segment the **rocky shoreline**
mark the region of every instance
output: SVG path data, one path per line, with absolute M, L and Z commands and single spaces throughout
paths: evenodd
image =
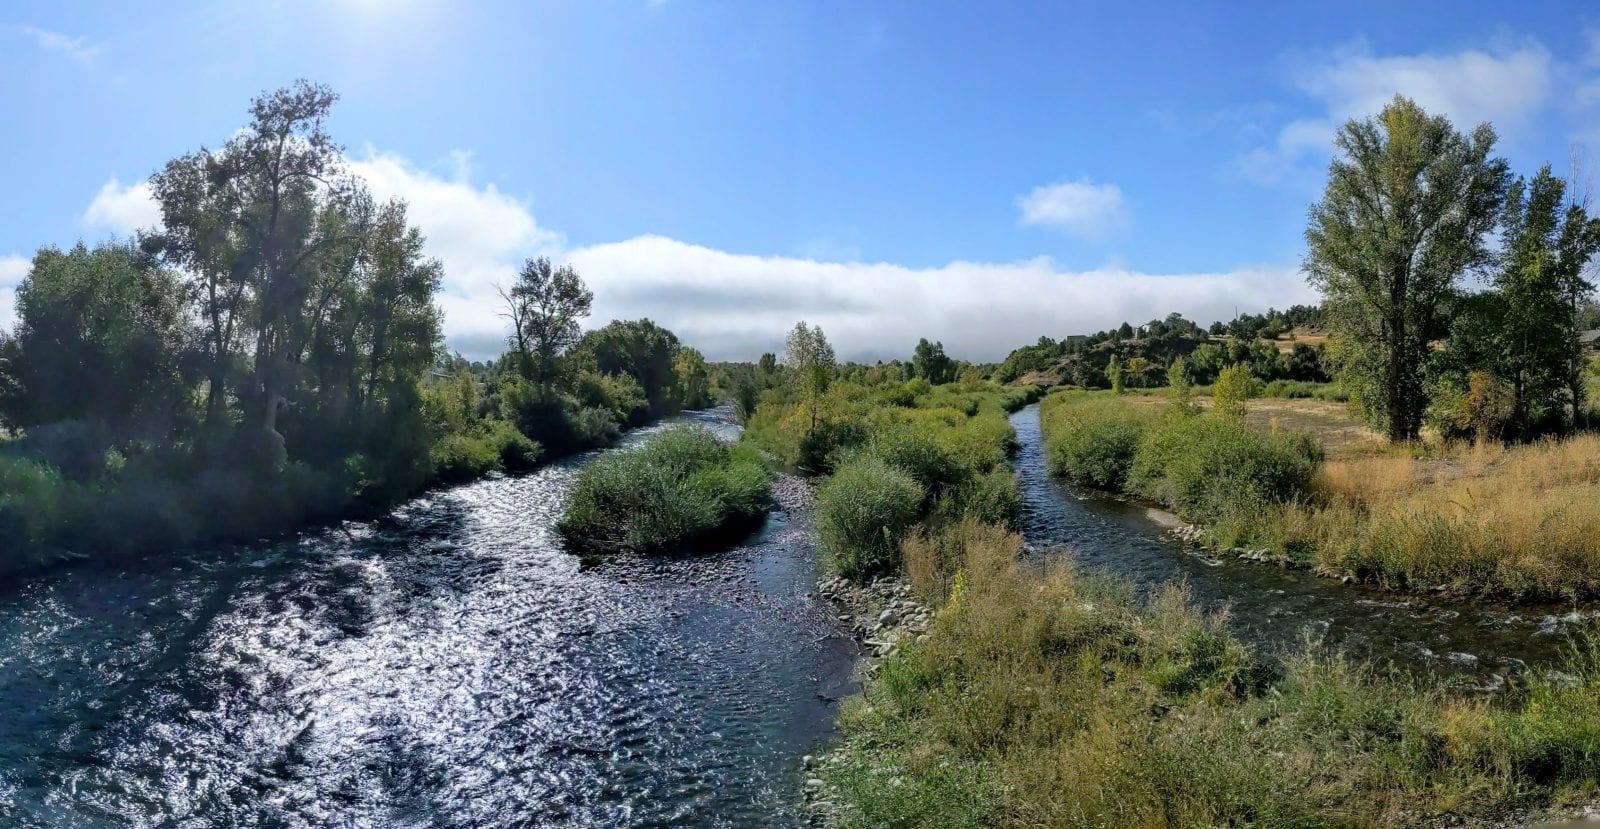
M 916 598 L 909 584 L 900 577 L 881 577 L 865 584 L 856 584 L 836 575 L 824 575 L 819 582 L 814 595 L 832 607 L 842 625 L 861 646 L 861 654 L 854 669 L 857 683 L 865 683 L 873 677 L 884 660 L 893 655 L 903 643 L 925 639 L 933 611 Z M 814 756 L 808 755 L 802 759 L 803 782 L 801 810 L 810 826 L 829 827 L 840 824 L 840 800 L 820 772 L 835 759 L 830 752 Z

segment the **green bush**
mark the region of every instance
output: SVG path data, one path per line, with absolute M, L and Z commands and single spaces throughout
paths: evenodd
M 458 483 L 472 480 L 499 468 L 500 456 L 495 445 L 482 437 L 466 433 L 453 433 L 441 438 L 431 449 L 430 454 L 437 480 L 446 483 Z
M 40 548 L 52 541 L 65 525 L 75 517 L 78 504 L 83 498 L 80 486 L 64 477 L 53 467 L 33 461 L 0 456 L 0 552 L 0 571 L 20 568 L 33 563 L 43 552 Z
M 1243 507 L 1251 507 L 1262 502 L 1283 503 L 1300 495 L 1321 460 L 1320 448 L 1309 436 L 1280 432 L 1263 435 L 1239 419 L 1218 415 L 1172 414 L 1148 429 L 1138 448 L 1127 479 L 1127 488 L 1187 515 L 1210 517 Z
M 754 453 L 729 447 L 703 427 L 679 426 L 659 434 L 640 448 L 603 455 L 585 467 L 577 476 L 557 529 L 576 549 L 592 553 L 670 550 L 730 529 L 764 514 L 770 503 L 771 477 Z
M 1010 469 L 996 469 L 988 473 L 972 477 L 940 501 L 938 513 L 940 518 L 946 520 L 973 519 L 977 522 L 1017 529 L 1022 509 L 1018 479 Z
M 1124 486 L 1142 440 L 1154 416 L 1116 399 L 1072 395 L 1054 398 L 1042 415 L 1041 426 L 1047 438 L 1047 460 L 1052 472 L 1069 476 L 1101 488 L 1119 489 Z
M 899 541 L 918 520 L 925 492 L 911 476 L 872 454 L 862 454 L 851 459 L 840 466 L 819 489 L 816 511 L 822 544 L 832 567 L 847 578 L 858 580 L 890 570 L 897 564 Z
M 923 490 L 928 501 L 924 506 L 931 506 L 932 501 L 954 491 L 971 477 L 972 471 L 927 431 L 914 424 L 903 424 L 893 428 L 880 429 L 872 437 L 869 451 L 911 477 Z
M 541 447 L 534 441 L 524 435 L 511 424 L 501 420 L 488 421 L 483 439 L 493 446 L 498 456 L 500 468 L 506 471 L 521 471 L 533 468 L 538 462 L 541 455 Z

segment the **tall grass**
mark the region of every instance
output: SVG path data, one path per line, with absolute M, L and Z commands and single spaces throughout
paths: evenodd
M 1006 413 L 1038 398 L 1036 388 L 1003 389 L 982 383 L 955 383 L 938 386 L 916 381 L 877 387 L 836 382 L 825 397 L 814 426 L 810 412 L 797 402 L 784 399 L 781 390 L 769 392 L 747 424 L 746 439 L 794 469 L 831 472 L 819 489 L 817 519 L 829 566 L 849 578 L 862 579 L 893 571 L 899 566 L 898 544 L 919 523 L 937 526 L 971 517 L 1007 525 L 1015 524 L 1022 506 L 1016 480 L 1005 461 L 1017 446 Z
M 912 476 L 873 454 L 864 454 L 844 464 L 820 486 L 817 502 L 818 531 L 831 568 L 848 578 L 862 580 L 893 569 L 900 540 L 919 518 L 925 498 L 925 491 Z
M 1315 498 L 1264 520 L 1264 531 L 1280 536 L 1282 544 L 1308 551 L 1319 568 L 1398 586 L 1438 586 L 1510 596 L 1584 598 L 1600 595 L 1600 436 L 1586 435 L 1563 440 L 1510 448 L 1478 446 L 1447 451 L 1440 457 L 1419 459 L 1406 455 L 1343 459 L 1325 463 L 1314 481 Z
M 1139 407 L 1108 395 L 1067 393 L 1048 398 L 1041 419 L 1052 471 L 1148 497 L 1207 527 L 1212 541 L 1222 546 L 1268 547 L 1330 575 L 1348 576 L 1398 589 L 1444 589 L 1512 598 L 1589 599 L 1600 595 L 1600 434 L 1522 446 L 1452 445 L 1425 450 L 1409 447 L 1322 462 L 1319 444 L 1307 434 L 1252 428 L 1240 419 Z
M 943 827 L 1406 826 L 1425 823 L 1441 813 L 1490 814 L 1593 790 L 1600 771 L 1600 655 L 1593 648 L 1575 656 L 1567 681 L 1530 678 L 1525 688 L 1499 699 L 1463 698 L 1381 677 L 1345 661 L 1302 655 L 1281 662 L 1264 659 L 1229 636 L 1219 618 L 1194 611 L 1181 588 L 1170 588 L 1141 603 L 1125 584 L 1079 573 L 1066 563 L 1018 566 L 1021 538 L 997 529 L 956 523 L 939 534 L 914 534 L 903 544 L 907 570 L 924 596 L 942 602 L 927 640 L 907 645 L 886 661 L 860 697 L 847 701 L 841 716 L 842 743 L 822 773 L 845 805 L 845 826 Z
M 767 511 L 771 495 L 771 476 L 753 451 L 725 444 L 703 427 L 678 426 L 660 433 L 640 448 L 609 453 L 594 460 L 578 474 L 557 528 L 575 548 L 592 553 L 668 550 L 747 525 Z

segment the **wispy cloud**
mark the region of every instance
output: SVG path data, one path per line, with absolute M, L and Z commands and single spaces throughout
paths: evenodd
M 1471 49 L 1450 53 L 1382 56 L 1373 54 L 1366 44 L 1358 42 L 1327 53 L 1297 59 L 1293 63 L 1292 84 L 1318 103 L 1321 114 L 1284 123 L 1273 142 L 1246 152 L 1234 160 L 1237 171 L 1249 180 L 1266 185 L 1315 181 L 1320 174 L 1320 164 L 1330 155 L 1334 131 L 1346 120 L 1374 115 L 1398 93 L 1410 97 L 1430 112 L 1448 115 L 1460 129 L 1469 129 L 1484 121 L 1492 122 L 1503 134 L 1515 134 L 1549 103 L 1556 68 L 1548 51 L 1536 41 L 1525 40 L 1480 50 Z
M 29 25 L 14 25 L 10 29 L 34 41 L 40 48 L 60 53 L 79 63 L 87 65 L 92 62 L 102 51 L 100 47 L 82 36 L 73 36 Z
M 1021 224 L 1048 228 L 1083 238 L 1102 238 L 1126 227 L 1128 220 L 1128 211 L 1122 191 L 1115 184 L 1096 184 L 1086 179 L 1040 186 L 1017 198 Z

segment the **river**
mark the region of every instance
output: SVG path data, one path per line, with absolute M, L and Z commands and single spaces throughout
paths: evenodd
M 428 494 L 375 521 L 351 522 L 288 539 L 175 553 L 117 565 L 83 564 L 0 588 L 0 825 L 23 827 L 726 827 L 795 825 L 801 757 L 826 744 L 858 650 L 812 593 L 819 562 L 807 514 L 776 511 L 747 543 L 730 550 L 579 565 L 551 531 L 572 476 L 595 452 L 523 476 L 497 477 Z M 1526 666 L 1553 666 L 1584 614 L 1563 607 L 1508 607 L 1383 593 L 1288 569 L 1200 555 L 1167 538 L 1144 505 L 1080 489 L 1048 476 L 1035 406 L 1011 416 L 1021 448 L 1014 461 L 1026 500 L 1025 534 L 1035 557 L 1067 556 L 1146 586 L 1181 581 L 1209 609 L 1229 608 L 1232 629 L 1262 648 L 1295 648 L 1306 639 L 1467 688 L 1495 689 Z M 683 416 L 732 438 L 738 433 L 726 409 Z M 664 424 L 630 433 L 624 446 L 644 440 Z
M 1392 593 L 1359 585 L 1346 585 L 1308 572 L 1234 558 L 1205 555 L 1170 538 L 1149 507 L 1131 500 L 1089 490 L 1049 476 L 1036 404 L 1012 414 L 1011 421 L 1021 448 L 1013 462 L 1023 489 L 1026 507 L 1025 538 L 1040 556 L 1068 555 L 1081 565 L 1109 572 L 1146 588 L 1158 584 L 1185 582 L 1194 600 L 1211 610 L 1227 609 L 1233 632 L 1261 648 L 1290 652 L 1310 643 L 1388 668 L 1426 677 L 1460 689 L 1495 691 L 1525 669 L 1558 669 L 1569 649 L 1571 633 L 1586 628 L 1594 614 L 1579 608 L 1548 605 L 1511 606 Z
M 801 757 L 829 739 L 838 696 L 848 694 L 856 648 L 812 595 L 818 562 L 806 516 L 776 512 L 747 544 L 721 552 L 580 566 L 551 532 L 569 482 L 593 452 L 518 477 L 498 477 L 428 494 L 375 521 L 353 522 L 286 540 L 169 555 L 116 566 L 77 565 L 0 591 L 0 825 L 23 827 L 307 827 L 780 826 L 793 823 Z M 736 435 L 726 409 L 682 417 Z M 631 433 L 624 444 L 645 440 L 658 426 Z

